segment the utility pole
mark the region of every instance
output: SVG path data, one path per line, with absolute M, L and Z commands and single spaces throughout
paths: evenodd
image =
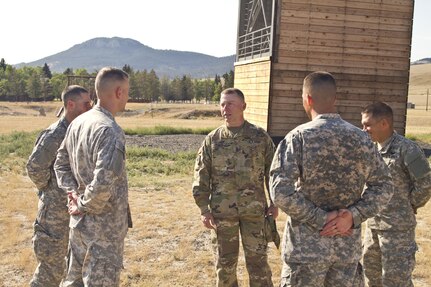
M 427 89 L 427 93 L 426 106 L 426 111 L 428 111 L 428 107 L 429 93 L 429 89 Z

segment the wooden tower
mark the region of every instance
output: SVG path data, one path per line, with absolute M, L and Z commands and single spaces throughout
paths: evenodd
M 364 106 L 378 100 L 388 103 L 394 110 L 395 129 L 401 134 L 405 133 L 406 114 L 410 65 L 410 56 L 414 0 L 240 0 L 237 48 L 237 58 L 235 64 L 235 86 L 244 92 L 247 104 L 246 119 L 266 129 L 273 138 L 284 137 L 287 132 L 308 120 L 302 106 L 302 82 L 305 76 L 311 72 L 321 70 L 327 71 L 333 74 L 337 82 L 337 108 L 342 118 L 360 127 L 361 111 Z

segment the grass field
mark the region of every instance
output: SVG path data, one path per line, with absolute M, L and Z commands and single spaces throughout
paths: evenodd
M 411 66 L 410 72 L 409 89 L 409 98 L 408 100 L 416 105 L 418 109 L 426 109 L 427 97 L 428 93 L 428 108 L 431 112 L 431 64 L 425 64 L 423 65 L 415 65 Z
M 121 286 L 214 286 L 215 278 L 209 232 L 201 226 L 198 209 L 195 205 L 191 193 L 192 170 L 195 153 L 171 154 L 158 150 L 148 150 L 137 148 L 130 148 L 127 155 L 130 187 L 130 202 L 134 225 L 127 236 L 126 241 L 124 269 L 121 276 Z M 0 183 L 3 188 L 0 205 L 0 286 L 27 286 L 35 266 L 35 260 L 31 246 L 32 226 L 37 210 L 37 200 L 35 187 L 24 173 L 24 164 L 30 152 L 38 131 L 55 121 L 55 113 L 61 103 L 42 103 L 47 116 L 39 116 L 39 105 L 23 103 L 0 103 Z M 183 104 L 127 104 L 128 112 L 119 117 L 118 122 L 125 129 L 153 128 L 157 126 L 168 126 L 180 128 L 212 128 L 221 124 L 221 117 L 204 117 L 200 111 L 213 111 L 217 109 L 217 105 Z M 431 203 L 418 212 L 417 240 L 419 248 L 414 276 L 415 285 L 420 287 L 431 286 L 431 276 L 429 272 L 431 264 Z M 407 134 L 431 143 L 431 112 L 424 109 L 407 110 Z M 274 283 L 278 284 L 281 264 L 279 251 L 270 243 L 269 257 L 272 270 Z M 248 286 L 247 274 L 242 256 L 238 268 L 240 286 Z M 282 214 L 278 222 L 279 232 L 283 232 L 286 215 Z

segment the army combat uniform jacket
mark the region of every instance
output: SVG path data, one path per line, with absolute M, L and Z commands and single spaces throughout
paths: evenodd
M 380 153 L 388 166 L 389 167 L 394 185 L 394 195 L 386 207 L 377 215 L 366 222 L 369 228 L 380 230 L 392 230 L 397 231 L 413 229 L 416 225 L 416 220 L 415 213 L 418 208 L 424 206 L 431 197 L 431 176 L 430 167 L 428 161 L 420 147 L 415 143 L 395 132 L 380 149 Z
M 86 233 L 95 243 L 94 250 L 110 242 L 123 242 L 128 229 L 128 185 L 125 164 L 125 138 L 123 130 L 118 125 L 110 112 L 97 104 L 93 109 L 77 117 L 69 127 L 64 140 L 58 152 L 55 168 L 59 186 L 68 192 L 75 192 L 79 193 L 78 208 L 82 215 L 71 215 L 70 227 L 78 229 Z M 108 258 L 117 266 L 122 264 L 122 250 L 119 250 L 116 258 Z
M 275 204 L 289 215 L 283 239 L 284 243 L 283 262 L 303 263 L 336 262 L 355 263 L 361 258 L 361 222 L 375 215 L 390 199 L 393 192 L 391 179 L 388 169 L 373 143 L 363 131 L 341 119 L 338 114 L 321 114 L 311 121 L 299 126 L 290 132 L 286 136 L 280 143 L 275 154 L 271 169 L 270 180 L 270 191 Z M 348 209 L 353 213 L 354 228 L 352 236 L 323 237 L 318 233 L 325 225 L 327 212 L 341 209 Z
M 196 160 L 194 180 L 192 188 L 195 200 L 200 209 L 202 214 L 211 211 L 215 218 L 226 218 L 239 216 L 264 216 L 266 201 L 264 182 L 268 183 L 269 170 L 274 152 L 274 144 L 268 134 L 263 129 L 245 121 L 243 126 L 235 135 L 224 124 L 207 135 L 200 149 Z
M 33 225 L 34 229 L 34 234 L 32 241 L 34 250 L 38 263 L 31 282 L 30 286 L 58 286 L 64 273 L 64 258 L 67 253 L 69 226 L 68 228 L 69 216 L 67 209 L 67 194 L 62 189 L 58 187 L 55 173 L 53 168 L 58 149 L 65 136 L 67 128 L 69 124 L 65 118 L 62 118 L 51 125 L 39 135 L 32 152 L 28 160 L 26 167 L 28 175 L 37 188 L 39 197 L 38 208 L 36 219 Z
M 33 151 L 29 158 L 26 166 L 28 175 L 37 188 L 40 193 L 44 191 L 50 192 L 53 197 L 63 199 L 64 206 L 66 206 L 66 201 L 67 195 L 62 189 L 58 187 L 56 178 L 53 166 L 56 158 L 57 151 L 64 138 L 69 124 L 65 118 L 62 118 L 51 125 L 41 133 L 36 141 Z M 67 213 L 67 208 L 64 209 Z

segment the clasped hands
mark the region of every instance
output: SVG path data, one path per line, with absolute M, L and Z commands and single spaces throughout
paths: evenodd
M 82 213 L 78 210 L 78 205 L 77 201 L 79 196 L 78 195 L 76 192 L 68 192 L 68 213 L 71 215 L 78 215 Z
M 320 236 L 329 236 L 327 237 L 336 236 L 348 236 L 352 235 L 353 231 L 352 226 L 353 228 L 353 217 L 351 211 L 344 209 L 339 209 L 341 210 L 332 211 L 328 213 L 325 224 L 323 228 L 320 232 Z

